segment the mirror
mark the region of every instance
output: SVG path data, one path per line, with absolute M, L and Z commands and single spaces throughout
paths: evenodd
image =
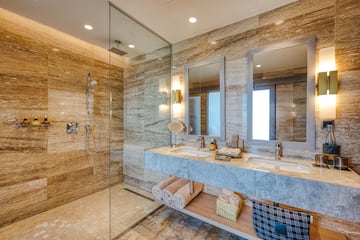
M 248 54 L 248 102 L 248 139 L 251 144 L 269 145 L 280 141 L 284 147 L 314 149 L 315 147 L 315 120 L 314 107 L 315 85 L 315 38 L 306 38 L 272 45 L 252 50 Z
M 185 65 L 185 93 L 186 111 L 185 117 L 187 128 L 187 132 L 188 136 L 194 135 L 198 136 L 201 135 L 214 137 L 221 140 L 225 140 L 224 111 L 224 57 L 220 57 L 192 64 Z

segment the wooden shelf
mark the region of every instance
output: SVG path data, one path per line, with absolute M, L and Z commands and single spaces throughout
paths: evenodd
M 247 239 L 258 239 L 253 228 L 252 219 L 252 210 L 250 206 L 244 205 L 241 210 L 239 218 L 236 222 L 231 221 L 217 215 L 216 212 L 216 197 L 212 195 L 205 193 L 200 193 L 197 197 L 188 204 L 184 209 L 180 209 L 174 208 L 174 209 L 199 219 L 203 221 L 225 230 Z M 342 234 L 325 229 L 319 227 L 312 223 L 310 230 L 311 234 L 310 239 L 318 240 L 346 240 L 346 237 Z M 161 202 L 169 207 L 165 202 Z

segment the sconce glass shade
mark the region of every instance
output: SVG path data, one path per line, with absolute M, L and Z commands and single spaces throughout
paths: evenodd
M 180 104 L 181 102 L 181 92 L 178 88 L 177 90 L 172 90 L 172 98 L 171 96 L 172 100 L 172 104 Z
M 324 95 L 320 95 L 318 96 L 319 110 L 319 115 L 320 119 L 323 119 L 332 120 L 336 119 L 336 94 L 328 94 Z

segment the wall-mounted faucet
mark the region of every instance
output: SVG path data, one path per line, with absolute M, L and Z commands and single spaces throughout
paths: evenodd
M 276 143 L 274 147 L 274 150 L 275 160 L 280 160 L 280 158 L 282 154 L 282 150 L 281 145 L 280 143 Z

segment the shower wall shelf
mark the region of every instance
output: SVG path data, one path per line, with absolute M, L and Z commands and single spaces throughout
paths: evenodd
M 36 124 L 22 125 L 18 123 L 15 125 L 15 128 L 27 128 L 38 127 L 47 128 L 51 126 L 51 124 Z

